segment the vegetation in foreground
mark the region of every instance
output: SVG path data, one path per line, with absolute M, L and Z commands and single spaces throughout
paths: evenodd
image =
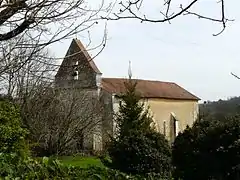
M 0 100 L 0 142 L 2 146 L 0 148 L 0 178 L 3 179 L 93 179 L 112 179 L 121 180 L 130 179 L 134 180 L 147 179 L 163 179 L 170 180 L 171 171 L 175 179 L 190 180 L 194 179 L 199 180 L 205 179 L 218 180 L 240 180 L 240 142 L 240 116 L 237 112 L 224 116 L 214 115 L 203 117 L 194 123 L 192 128 L 188 127 L 185 131 L 179 134 L 175 141 L 171 152 L 164 137 L 154 131 L 150 126 L 151 122 L 151 118 L 146 111 L 142 111 L 142 105 L 137 103 L 137 96 L 131 95 L 125 95 L 120 108 L 119 124 L 120 130 L 118 135 L 109 146 L 109 153 L 111 160 L 106 168 L 99 159 L 92 157 L 61 157 L 57 159 L 44 157 L 40 159 L 31 158 L 29 149 L 25 139 L 28 133 L 28 131 L 22 127 L 19 109 L 15 104 L 6 100 Z M 126 160 L 123 163 L 122 159 Z
M 123 173 L 119 171 L 110 169 L 105 167 L 90 166 L 86 168 L 81 167 L 77 167 L 70 165 L 67 166 L 54 159 L 45 157 L 41 158 L 41 160 L 32 158 L 29 154 L 29 150 L 26 144 L 25 137 L 27 133 L 25 129 L 21 127 L 21 123 L 19 109 L 16 105 L 8 101 L 4 100 L 0 102 L 0 141 L 1 145 L 0 152 L 0 177 L 3 179 L 81 179 L 92 179 L 90 180 L 99 179 L 111 179 L 122 180 L 129 179 L 136 180 L 145 179 L 140 176 L 131 176 Z M 157 175 L 150 175 L 145 178 L 155 178 L 159 179 Z M 66 157 L 61 160 L 66 162 L 67 162 Z M 94 161 L 90 162 L 93 163 Z
M 240 154 L 239 156 L 240 148 L 240 114 L 236 114 L 220 119 L 222 120 L 212 118 L 208 119 L 203 119 L 196 121 L 192 128 L 188 128 L 183 132 L 179 134 L 175 141 L 172 149 L 173 155 L 172 163 L 175 167 L 174 176 L 176 179 L 180 178 L 186 180 L 193 180 L 191 179 L 200 180 L 204 179 L 229 180 L 240 180 Z

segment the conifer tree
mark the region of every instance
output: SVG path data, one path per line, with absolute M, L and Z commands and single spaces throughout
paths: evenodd
M 148 109 L 145 108 L 145 104 L 142 102 L 140 102 L 141 98 L 140 94 L 136 93 L 136 88 L 137 82 L 129 78 L 125 83 L 125 87 L 126 91 L 124 94 L 118 96 L 119 100 L 120 100 L 119 107 L 119 111 L 117 114 L 115 121 L 117 122 L 118 136 L 119 139 L 123 138 L 130 135 L 131 132 L 136 131 L 143 133 L 144 132 L 148 132 L 152 130 L 151 123 L 153 123 L 152 119 L 149 113 Z
M 141 100 L 141 95 L 136 91 L 137 83 L 130 78 L 125 82 L 125 92 L 117 97 L 120 99 L 119 107 L 119 111 L 116 117 L 117 129 L 116 138 L 112 140 L 108 150 L 111 160 L 112 160 L 111 167 L 119 170 L 126 173 L 135 174 L 144 174 L 153 172 L 163 174 L 170 173 L 171 169 L 171 151 L 167 141 L 163 135 L 155 131 L 154 127 L 153 120 L 149 113 L 149 110 Z

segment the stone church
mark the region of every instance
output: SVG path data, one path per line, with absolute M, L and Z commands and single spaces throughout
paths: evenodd
M 94 131 L 85 136 L 85 147 L 96 150 L 101 150 L 108 139 L 108 135 L 113 135 L 115 131 L 114 112 L 118 112 L 118 100 L 116 95 L 124 92 L 124 83 L 127 79 L 119 78 L 103 78 L 101 72 L 96 65 L 79 39 L 73 39 L 64 59 L 55 77 L 55 87 L 66 89 L 72 88 L 80 92 L 81 91 L 91 92 L 91 96 L 96 96 L 103 106 L 103 111 L 96 117 L 101 119 L 101 123 L 97 125 Z M 150 112 L 152 115 L 156 126 L 156 130 L 164 134 L 169 141 L 173 142 L 178 133 L 186 128 L 187 125 L 191 126 L 198 116 L 198 104 L 199 98 L 173 82 L 168 82 L 137 79 L 137 91 L 140 93 L 143 100 L 150 108 Z M 94 133 L 96 129 L 101 133 Z

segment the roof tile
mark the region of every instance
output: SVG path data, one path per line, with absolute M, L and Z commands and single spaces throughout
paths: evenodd
M 175 83 L 169 82 L 156 81 L 146 80 L 134 79 L 137 83 L 137 90 L 141 95 L 144 98 L 155 98 L 174 99 L 195 100 L 199 100 L 201 99 L 197 97 Z M 124 92 L 125 90 L 124 81 L 125 83 L 127 79 L 119 78 L 103 78 L 102 81 L 102 88 L 107 91 L 111 93 L 114 93 L 119 94 Z

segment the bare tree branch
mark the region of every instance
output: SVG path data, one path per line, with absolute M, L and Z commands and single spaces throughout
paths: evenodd
M 221 17 L 218 19 L 207 16 L 202 15 L 196 12 L 192 12 L 191 10 L 193 6 L 199 2 L 201 1 L 199 0 L 192 0 L 186 5 L 181 4 L 181 2 L 179 2 L 179 11 L 177 12 L 170 13 L 170 10 L 173 6 L 174 8 L 172 0 L 165 0 L 163 5 L 163 9 L 165 9 L 165 11 L 160 10 L 160 17 L 152 18 L 151 18 L 146 14 L 141 12 L 141 7 L 144 6 L 144 2 L 148 2 L 145 0 L 129 0 L 125 2 L 121 1 L 119 3 L 120 7 L 119 9 L 119 13 L 114 12 L 111 14 L 106 15 L 108 16 L 102 16 L 102 19 L 111 20 L 132 19 L 136 19 L 141 21 L 142 22 L 161 23 L 165 22 L 169 22 L 174 19 L 180 16 L 181 15 L 192 15 L 196 16 L 201 19 L 204 19 L 216 22 L 222 24 L 222 28 L 220 32 L 213 34 L 213 36 L 217 36 L 221 34 L 225 29 L 226 28 L 226 24 L 228 21 L 232 21 L 225 17 L 225 7 L 224 0 L 220 0 L 221 5 L 220 9 L 221 13 Z M 160 6 L 159 9 L 161 9 Z M 184 2 L 183 0 L 182 3 Z
M 237 75 L 231 72 L 231 75 L 238 79 L 240 79 L 240 77 Z
M 39 144 L 40 151 L 43 151 L 41 155 L 66 154 L 73 151 L 80 151 L 84 149 L 83 141 L 90 141 L 93 139 L 87 137 L 91 137 L 95 132 L 101 133 L 101 128 L 99 128 L 102 122 L 101 111 L 102 113 L 102 107 L 94 91 L 89 90 L 71 89 L 65 89 L 43 88 L 39 87 L 38 91 L 28 98 L 22 106 L 24 121 L 31 133 L 30 139 Z M 80 147 L 78 147 L 78 143 L 81 143 Z
M 99 19 L 98 14 L 102 11 L 108 9 L 109 7 L 105 5 L 103 0 L 99 2 L 99 7 L 94 9 L 89 6 L 85 0 L 20 0 L 16 0 L 12 1 L 0 1 L 0 24 L 1 30 L 0 37 L 0 41 L 5 41 L 9 39 L 13 38 L 23 33 L 29 33 L 33 36 L 34 33 L 36 36 L 41 35 L 41 44 L 39 41 L 38 45 L 45 46 L 83 31 L 91 27 L 96 24 Z M 48 37 L 47 39 L 44 37 Z

